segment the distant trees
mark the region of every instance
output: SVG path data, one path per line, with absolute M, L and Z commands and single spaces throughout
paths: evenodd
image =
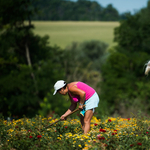
M 114 8 L 113 8 L 112 4 L 108 4 L 110 5 L 107 5 L 107 7 L 103 9 L 102 14 L 102 20 L 100 21 L 118 21 L 120 17 L 119 18 L 119 14 L 118 11 Z
M 71 1 L 57 0 L 47 0 L 41 1 L 43 0 L 39 0 L 33 4 L 38 8 L 39 12 L 39 14 L 35 14 L 37 15 L 32 19 L 37 20 L 49 20 L 53 21 L 64 20 L 83 21 L 118 21 L 120 18 L 118 11 L 110 4 L 105 8 L 103 7 L 95 1 L 85 0 L 79 0 L 75 2 Z

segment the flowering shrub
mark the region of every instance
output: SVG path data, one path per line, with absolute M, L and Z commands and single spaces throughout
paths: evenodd
M 27 118 L 18 119 L 18 120 L 7 121 L 3 119 L 0 120 L 0 149 L 25 150 L 41 150 L 46 149 L 51 150 L 60 149 L 83 150 L 90 149 L 88 150 L 100 149 L 104 150 L 111 149 L 150 149 L 150 132 L 149 128 L 150 124 L 150 121 L 134 118 L 128 118 L 126 119 L 118 117 L 119 118 L 113 118 L 109 117 L 102 120 L 95 117 L 92 118 L 91 124 L 91 128 L 90 132 L 86 135 L 83 134 L 81 127 L 80 121 L 77 119 L 69 119 L 66 121 L 61 121 L 53 125 L 46 129 L 44 127 L 56 121 L 58 119 L 48 118 L 44 118 L 40 116 L 35 116 L 37 117 L 31 119 Z

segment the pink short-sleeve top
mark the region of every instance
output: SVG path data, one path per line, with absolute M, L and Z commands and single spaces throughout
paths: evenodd
M 75 85 L 78 86 L 76 87 L 84 91 L 85 93 L 85 101 L 89 99 L 91 96 L 92 98 L 92 96 L 95 92 L 95 90 L 93 88 L 86 84 L 82 82 L 78 82 L 78 83 L 73 85 L 70 87 L 68 88 L 70 88 Z M 74 102 L 79 102 L 80 100 L 80 96 L 78 95 L 73 96 L 69 93 L 71 92 L 68 92 Z

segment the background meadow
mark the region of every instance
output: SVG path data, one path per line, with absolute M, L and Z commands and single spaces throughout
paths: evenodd
M 117 43 L 114 42 L 114 28 L 119 26 L 119 22 L 116 21 L 116 22 L 88 21 L 44 21 L 33 21 L 34 27 L 35 25 L 34 33 L 39 35 L 42 36 L 47 35 L 50 37 L 49 41 L 52 46 L 56 45 L 62 47 L 60 48 L 65 48 L 68 46 L 73 42 L 82 42 L 94 40 L 98 40 L 106 43 L 110 46 L 109 47 L 113 46 Z

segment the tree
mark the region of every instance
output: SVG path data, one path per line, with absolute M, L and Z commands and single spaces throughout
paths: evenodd
M 107 7 L 103 9 L 102 14 L 103 18 L 102 16 L 103 20 L 108 21 L 118 21 L 119 19 L 119 15 L 118 11 L 114 8 L 113 8 L 112 4 L 108 4 L 110 5 L 107 5 Z
M 0 14 L 1 18 L 0 23 L 1 28 L 0 43 L 0 84 L 1 88 L 0 93 L 0 109 L 1 113 L 5 116 L 12 115 L 18 115 L 21 117 L 22 115 L 33 116 L 37 113 L 44 98 L 49 91 L 53 89 L 53 85 L 57 79 L 62 78 L 64 73 L 63 74 L 62 66 L 57 64 L 59 63 L 57 59 L 55 59 L 56 53 L 61 53 L 61 49 L 58 47 L 53 47 L 49 46 L 48 40 L 48 36 L 41 37 L 33 34 L 32 30 L 33 26 L 31 23 L 31 15 L 34 14 L 34 9 L 32 9 L 31 0 L 16 0 L 14 3 L 10 0 L 0 1 Z M 10 13 L 11 9 L 13 11 Z
M 107 8 L 103 8 L 100 4 L 95 1 L 83 0 L 79 0 L 75 2 L 73 1 L 67 0 L 69 1 L 59 0 L 53 0 L 47 1 L 49 0 L 41 1 L 43 0 L 39 0 L 33 4 L 34 6 L 38 7 L 40 13 L 33 17 L 36 20 L 66 20 L 85 21 L 94 21 L 98 20 L 105 21 L 112 21 L 117 20 L 119 19 L 119 15 L 117 10 L 110 4 Z
M 122 20 L 120 26 L 115 29 L 115 41 L 119 44 L 114 48 L 115 50 L 109 56 L 106 62 L 102 68 L 102 75 L 103 81 L 102 79 L 101 86 L 102 92 L 101 97 L 108 103 L 106 104 L 109 109 L 109 113 L 113 114 L 116 113 L 125 117 L 129 117 L 131 111 L 135 113 L 139 110 L 141 110 L 146 113 L 148 113 L 150 109 L 150 106 L 148 101 L 150 97 L 149 90 L 150 86 L 144 74 L 144 65 L 150 57 L 150 45 L 149 47 L 150 39 L 149 37 L 150 31 L 148 27 L 150 23 L 149 19 L 145 19 L 145 15 L 149 13 L 149 7 L 150 1 L 147 8 L 138 13 L 134 15 L 128 15 L 127 20 Z

